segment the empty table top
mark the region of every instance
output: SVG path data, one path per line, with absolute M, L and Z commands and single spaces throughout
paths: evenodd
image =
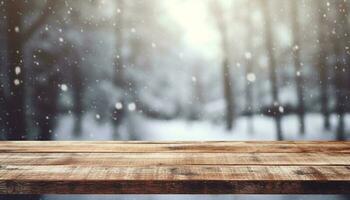
M 27 141 L 2 141 L 0 145 L 0 194 L 350 194 L 350 142 L 226 142 L 222 141 L 212 142 L 148 142 L 144 141 L 134 142 L 111 141 L 91 142 L 49 141 L 45 142 Z

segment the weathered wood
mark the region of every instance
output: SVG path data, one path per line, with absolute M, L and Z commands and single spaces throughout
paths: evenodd
M 327 181 L 249 181 L 180 181 L 173 182 L 155 181 L 94 181 L 89 180 L 85 181 L 73 181 L 68 184 L 64 181 L 15 181 L 9 181 L 5 183 L 0 182 L 0 190 L 9 190 L 8 194 L 93 194 L 177 194 L 349 194 L 349 183 L 346 181 L 339 181 L 335 182 Z
M 232 153 L 236 152 L 241 153 L 274 153 L 278 152 L 283 153 L 313 153 L 326 152 L 324 153 L 335 152 L 350 153 L 350 142 L 267 142 L 224 142 L 222 141 L 204 142 L 130 142 L 110 141 L 90 142 L 54 141 L 41 142 L 35 141 L 26 142 L 20 141 L 6 141 L 4 142 L 0 142 L 0 153 L 19 152 L 42 152 L 55 153 L 66 152 L 109 153 L 128 153 L 132 152 L 136 153 L 155 152 L 157 153 L 162 152 L 172 153 L 176 152 L 189 153 L 187 152 L 198 153 L 206 153 L 225 152 Z
M 218 165 L 214 166 L 208 165 L 193 166 L 189 165 L 176 166 L 159 166 L 155 167 L 151 166 L 146 167 L 130 166 L 104 167 L 96 166 L 92 167 L 88 166 L 68 166 L 64 165 L 50 166 L 30 166 L 7 165 L 0 168 L 0 180 L 27 181 L 39 181 L 43 180 L 50 181 L 77 181 L 75 180 L 84 181 L 92 180 L 95 181 L 111 181 L 115 180 L 124 181 L 177 181 L 197 180 L 208 181 L 212 180 L 219 181 L 322 181 L 345 181 L 350 179 L 350 166 L 232 166 Z
M 10 153 L 6 154 L 0 154 L 1 165 L 30 165 L 34 166 L 41 165 L 59 165 L 82 166 L 102 166 L 106 167 L 115 166 L 147 166 L 152 165 L 154 166 L 181 165 L 256 165 L 260 166 L 265 165 L 272 165 L 303 166 L 315 166 L 330 165 L 335 166 L 350 165 L 350 154 L 326 153 L 256 153 L 191 153 L 193 154 L 187 153 Z
M 0 194 L 350 194 L 350 142 L 345 142 L 0 142 Z

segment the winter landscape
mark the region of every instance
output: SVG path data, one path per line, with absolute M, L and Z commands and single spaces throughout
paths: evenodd
M 127 0 L 0 0 L 0 140 L 140 140 L 161 141 L 213 140 L 218 141 L 243 140 L 350 140 L 350 1 L 343 0 Z M 148 196 L 47 196 L 23 197 L 25 198 L 54 200 L 61 199 L 276 199 L 350 199 L 346 196 Z

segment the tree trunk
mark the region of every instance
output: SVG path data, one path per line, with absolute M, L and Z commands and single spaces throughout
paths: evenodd
M 247 29 L 246 36 L 245 41 L 246 39 L 247 50 L 249 50 L 245 53 L 250 55 L 245 55 L 246 59 L 246 70 L 245 75 L 246 75 L 245 79 L 246 83 L 246 93 L 245 97 L 246 101 L 246 106 L 245 110 L 247 115 L 248 120 L 247 127 L 249 132 L 252 133 L 254 132 L 253 117 L 254 113 L 253 112 L 253 86 L 254 80 L 249 79 L 249 76 L 253 75 L 253 62 L 252 57 L 254 47 L 253 46 L 253 32 L 254 27 L 252 21 L 251 15 L 250 14 L 246 14 L 245 19 L 246 17 L 246 25 Z M 247 5 L 248 10 L 251 10 L 253 2 L 249 1 L 248 0 Z
M 199 64 L 195 64 L 193 67 L 192 78 L 192 88 L 191 88 L 193 92 L 192 99 L 192 106 L 191 105 L 189 117 L 191 120 L 197 120 L 201 119 L 202 115 L 202 111 L 204 99 L 204 93 L 202 84 L 202 75 L 201 71 L 200 66 Z
M 265 35 L 266 39 L 265 39 L 268 56 L 268 63 L 270 76 L 271 88 L 271 93 L 273 101 L 273 107 L 277 107 L 279 104 L 279 99 L 278 95 L 279 91 L 277 84 L 276 63 L 274 56 L 273 43 L 273 33 L 272 29 L 270 11 L 269 6 L 267 1 L 261 0 L 261 5 L 263 10 L 263 14 L 265 22 Z M 274 115 L 276 127 L 276 132 L 278 141 L 283 139 L 282 135 L 281 120 L 281 113 L 277 112 Z M 277 110 L 279 109 L 275 109 L 273 110 Z
M 5 85 L 3 79 L 4 78 L 0 79 L 0 135 L 0 140 L 2 140 L 6 139 L 5 136 L 6 135 L 8 126 L 7 128 L 6 122 L 8 121 L 7 116 L 7 111 L 6 107 L 7 103 L 7 95 L 5 91 Z M 1 74 L 2 72 L 2 71 L 0 72 Z M 2 62 L 1 64 L 3 64 Z M 5 66 L 4 64 L 3 66 Z
M 10 94 L 9 100 L 7 105 L 8 119 L 8 127 L 7 140 L 21 140 L 26 139 L 26 119 L 25 115 L 26 111 L 25 100 L 25 71 L 23 63 L 23 47 L 21 34 L 22 28 L 22 15 L 24 6 L 22 1 L 7 1 L 7 7 L 8 27 L 7 38 L 8 40 L 7 47 L 8 71 Z
M 347 23 L 347 9 L 346 2 L 341 0 L 337 0 L 336 3 L 337 18 L 335 26 L 335 32 L 337 33 L 334 37 L 334 52 L 336 57 L 335 76 L 336 98 L 336 110 L 338 117 L 338 125 L 336 137 L 337 140 L 345 140 L 345 135 L 344 118 L 346 105 L 346 86 L 345 81 L 346 83 L 345 73 L 346 69 L 345 56 L 345 48 L 344 44 L 346 37 L 345 35 Z
M 291 1 L 292 5 L 291 7 L 292 11 L 291 15 L 292 23 L 292 28 L 294 41 L 293 50 L 293 54 L 295 70 L 295 74 L 296 90 L 298 102 L 297 109 L 297 113 L 299 120 L 299 130 L 300 134 L 305 134 L 305 112 L 304 99 L 303 82 L 304 84 L 303 78 L 301 62 L 300 49 L 300 38 L 299 21 L 298 23 L 299 17 L 299 13 L 298 2 L 300 1 L 294 0 Z
M 335 70 L 335 77 L 336 97 L 336 112 L 338 116 L 338 123 L 336 139 L 339 140 L 343 140 L 346 138 L 344 137 L 345 131 L 344 123 L 345 105 L 345 101 L 344 78 L 343 65 L 342 67 L 341 59 L 339 54 L 337 54 L 337 60 Z
M 7 118 L 6 112 L 7 112 L 6 106 L 7 98 L 7 94 L 6 89 L 7 85 L 5 81 L 7 74 L 7 61 L 6 56 L 1 56 L 0 59 L 0 66 L 2 66 L 0 69 L 0 140 L 4 140 L 5 138 L 5 134 L 7 133 L 7 129 L 6 122 L 8 121 Z M 0 22 L 0 30 L 1 28 L 0 35 L 0 42 L 3 46 L 0 46 L 0 51 L 5 52 L 6 52 L 7 43 L 6 34 L 7 26 L 4 22 Z
M 119 129 L 119 127 L 125 116 L 128 109 L 124 107 L 127 106 L 127 95 L 125 89 L 126 83 L 125 85 L 124 68 L 124 63 L 123 54 L 122 50 L 124 46 L 124 41 L 123 43 L 124 37 L 123 31 L 124 23 L 124 8 L 125 4 L 124 0 L 116 0 L 116 8 L 117 12 L 116 17 L 116 25 L 115 29 L 116 45 L 115 43 L 116 51 L 115 49 L 116 54 L 114 57 L 114 68 L 115 66 L 114 83 L 115 87 L 121 88 L 123 92 L 123 95 L 121 100 L 122 106 L 121 108 L 112 108 L 112 122 L 114 133 L 114 139 L 120 139 Z
M 59 81 L 59 74 L 55 74 L 47 77 L 48 81 L 47 83 L 38 83 L 34 89 L 34 93 L 35 97 L 40 97 L 40 99 L 35 99 L 34 104 L 36 112 L 37 122 L 39 126 L 39 132 L 38 139 L 45 141 L 52 140 L 53 138 L 52 134 L 55 127 L 58 112 L 57 105 L 58 107 L 59 92 L 59 88 L 56 86 Z M 50 66 L 54 66 L 46 63 L 46 70 L 51 69 Z
M 124 20 L 124 0 L 117 0 L 117 5 L 116 3 L 117 8 L 116 25 L 115 29 L 116 43 L 116 54 L 114 57 L 115 74 L 114 79 L 115 86 L 119 87 L 124 88 L 125 83 L 124 78 L 124 62 L 122 50 L 124 46 L 124 36 L 123 32 Z
M 327 59 L 326 61 L 327 54 L 326 50 L 327 46 L 325 44 L 328 37 L 329 36 L 324 33 L 325 31 L 325 25 L 328 21 L 325 19 L 324 15 L 326 12 L 325 5 L 319 4 L 321 3 L 317 0 L 314 2 L 318 5 L 315 5 L 319 8 L 318 15 L 318 25 L 319 31 L 318 29 L 319 50 L 318 59 L 317 70 L 319 74 L 320 84 L 320 90 L 321 112 L 324 119 L 323 123 L 324 129 L 329 130 L 330 130 L 330 117 L 328 91 L 328 83 L 329 85 L 328 76 L 328 70 Z
M 234 114 L 234 108 L 233 89 L 231 77 L 231 72 L 229 64 L 229 45 L 227 29 L 227 24 L 226 22 L 223 14 L 224 12 L 220 4 L 220 2 L 215 1 L 217 0 L 212 0 L 210 5 L 213 13 L 214 18 L 215 18 L 221 39 L 222 55 L 223 60 L 222 61 L 223 84 L 224 97 L 226 105 L 226 126 L 227 130 L 232 130 L 233 126 Z
M 83 107 L 83 101 L 84 87 L 83 82 L 82 73 L 78 64 L 74 64 L 72 67 L 72 71 L 73 75 L 72 79 L 73 101 L 73 111 L 75 120 L 74 125 L 74 136 L 78 137 L 81 136 L 82 128 Z
M 224 58 L 222 66 L 223 67 L 223 71 L 224 89 L 224 93 L 226 104 L 226 126 L 227 130 L 232 130 L 233 126 L 234 114 L 234 109 L 232 95 L 232 89 L 231 76 L 229 63 L 227 58 Z

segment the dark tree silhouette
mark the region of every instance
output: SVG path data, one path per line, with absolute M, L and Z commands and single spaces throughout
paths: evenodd
M 8 39 L 7 46 L 7 57 L 9 66 L 8 69 L 9 73 L 8 74 L 10 85 L 9 90 L 10 88 L 11 93 L 6 105 L 8 116 L 8 128 L 7 139 L 12 140 L 21 140 L 25 139 L 26 133 L 26 123 L 25 110 L 26 112 L 25 103 L 25 69 L 23 63 L 23 44 L 22 39 L 23 37 L 21 32 L 22 17 L 21 13 L 23 12 L 24 6 L 22 1 L 7 1 L 7 22 L 8 26 L 7 39 Z
M 55 126 L 58 110 L 59 89 L 58 85 L 61 79 L 60 74 L 56 71 L 55 64 L 57 60 L 56 54 L 49 52 L 44 51 L 40 51 L 35 53 L 38 60 L 41 64 L 38 66 L 33 67 L 34 71 L 36 75 L 35 83 L 33 89 L 33 97 L 34 95 L 33 103 L 35 111 L 35 120 L 39 130 L 38 139 L 41 140 L 52 140 L 52 133 Z
M 74 132 L 75 136 L 81 136 L 82 130 L 82 124 L 83 110 L 84 106 L 83 104 L 84 88 L 82 75 L 83 75 L 78 64 L 75 64 L 72 68 L 72 76 L 73 74 L 72 81 L 73 109 L 74 119 L 75 117 L 74 128 Z
M 26 139 L 27 126 L 26 125 L 26 112 L 27 108 L 26 101 L 26 74 L 23 53 L 25 44 L 39 28 L 43 25 L 50 13 L 56 1 L 48 0 L 46 5 L 40 16 L 31 24 L 29 28 L 24 29 L 23 25 L 26 1 L 6 1 L 7 21 L 7 51 L 9 86 L 10 94 L 8 100 L 6 101 L 6 105 L 8 115 L 7 122 L 7 139 L 12 140 L 21 140 Z
M 74 126 L 74 135 L 77 137 L 81 136 L 82 132 L 82 121 L 84 108 L 84 104 L 83 100 L 85 91 L 85 86 L 83 78 L 84 74 L 81 68 L 79 61 L 80 56 L 78 52 L 75 50 L 68 47 L 70 49 L 66 52 L 70 52 L 68 56 L 70 56 L 72 61 L 69 64 L 71 72 L 72 95 L 73 103 L 73 107 L 74 121 L 75 119 Z
M 253 122 L 254 113 L 253 108 L 253 83 L 250 79 L 249 81 L 249 76 L 252 76 L 254 71 L 253 52 L 254 47 L 253 44 L 253 40 L 254 26 L 252 20 L 252 18 L 250 14 L 246 14 L 245 18 L 246 30 L 246 47 L 248 51 L 246 57 L 246 72 L 245 70 L 246 80 L 245 94 L 246 104 L 245 111 L 247 115 L 248 119 L 248 128 L 249 132 L 253 132 L 254 127 Z M 251 0 L 246 2 L 246 6 L 247 4 L 247 9 L 250 10 L 253 8 L 253 3 L 256 1 Z
M 326 13 L 326 8 L 325 1 L 319 2 L 321 1 L 317 0 L 313 2 L 315 2 L 315 6 L 318 10 L 317 9 L 318 27 L 318 34 L 319 48 L 317 57 L 316 66 L 319 76 L 320 81 L 319 83 L 321 110 L 324 119 L 323 124 L 325 130 L 330 130 L 330 121 L 329 98 L 329 91 L 328 93 L 329 85 L 329 81 L 328 79 L 329 73 L 327 61 L 328 52 L 327 51 L 327 38 L 329 38 L 329 34 L 327 34 L 327 29 L 329 26 L 325 24 L 329 21 L 324 16 Z
M 271 92 L 273 103 L 273 114 L 275 119 L 277 138 L 278 140 L 282 140 L 283 138 L 282 134 L 281 119 L 282 116 L 278 109 L 279 99 L 278 95 L 279 91 L 277 83 L 277 75 L 276 68 L 277 70 L 276 62 L 274 57 L 273 42 L 273 38 L 272 23 L 271 25 L 272 20 L 270 15 L 269 2 L 269 1 L 260 0 L 260 3 L 262 7 L 262 9 L 265 25 L 265 39 L 267 51 L 268 61 L 269 70 L 271 86 Z
M 305 132 L 305 115 L 304 94 L 303 87 L 304 83 L 302 71 L 301 56 L 301 47 L 299 21 L 299 5 L 297 5 L 301 2 L 297 0 L 292 0 L 291 3 L 291 14 L 292 28 L 294 44 L 293 45 L 293 55 L 294 65 L 296 73 L 295 74 L 296 90 L 298 102 L 297 109 L 296 109 L 299 120 L 299 130 L 300 134 L 304 134 Z
M 118 135 L 118 128 L 126 113 L 125 107 L 126 101 L 126 95 L 125 86 L 126 88 L 124 69 L 124 61 L 123 54 L 122 50 L 124 46 L 124 36 L 123 32 L 124 24 L 124 12 L 125 4 L 124 0 L 117 0 L 116 3 L 116 11 L 117 9 L 116 17 L 116 21 L 115 32 L 116 42 L 115 46 L 116 48 L 115 52 L 116 51 L 114 59 L 114 72 L 115 70 L 114 79 L 114 83 L 115 87 L 117 87 L 121 88 L 123 92 L 122 103 L 121 107 L 113 107 L 112 112 L 112 123 L 114 127 L 114 136 L 117 137 Z
M 0 129 L 0 140 L 5 139 L 5 136 L 4 136 L 7 131 L 7 124 L 6 126 L 7 120 L 7 110 L 6 108 L 7 96 L 6 92 L 7 84 L 5 80 L 7 79 L 6 72 L 6 56 L 2 54 L 2 56 L 0 53 L 0 66 L 4 66 L 0 68 Z M 6 45 L 7 41 L 5 36 L 5 29 L 6 31 L 5 23 L 0 23 L 0 43 L 4 45 L 0 47 L 0 52 L 5 52 L 6 50 Z
M 114 79 L 115 85 L 118 87 L 124 88 L 125 84 L 124 69 L 124 61 L 123 54 L 122 50 L 124 46 L 124 36 L 123 32 L 124 24 L 124 10 L 125 4 L 124 0 L 117 0 L 116 3 L 116 11 L 117 9 L 116 18 L 115 34 L 116 40 L 116 53 L 114 59 L 115 72 Z
M 334 25 L 334 31 L 335 33 L 333 37 L 334 48 L 334 52 L 336 57 L 336 62 L 334 68 L 335 72 L 336 104 L 336 112 L 338 116 L 338 121 L 337 134 L 336 136 L 337 140 L 345 140 L 345 126 L 344 117 L 346 110 L 347 95 L 346 78 L 346 73 L 347 66 L 345 58 L 348 56 L 345 51 L 346 47 L 347 39 L 346 27 L 348 26 L 348 22 L 347 18 L 348 14 L 347 2 L 340 0 L 335 1 L 336 11 L 336 19 Z
M 211 1 L 211 9 L 219 31 L 221 39 L 222 51 L 223 56 L 222 61 L 222 72 L 224 83 L 223 82 L 224 88 L 224 94 L 226 105 L 226 126 L 227 130 L 231 130 L 233 128 L 234 112 L 233 86 L 232 83 L 233 83 L 231 75 L 231 69 L 229 63 L 229 45 L 227 25 L 224 18 L 223 13 L 224 12 L 219 2 L 215 1 Z

